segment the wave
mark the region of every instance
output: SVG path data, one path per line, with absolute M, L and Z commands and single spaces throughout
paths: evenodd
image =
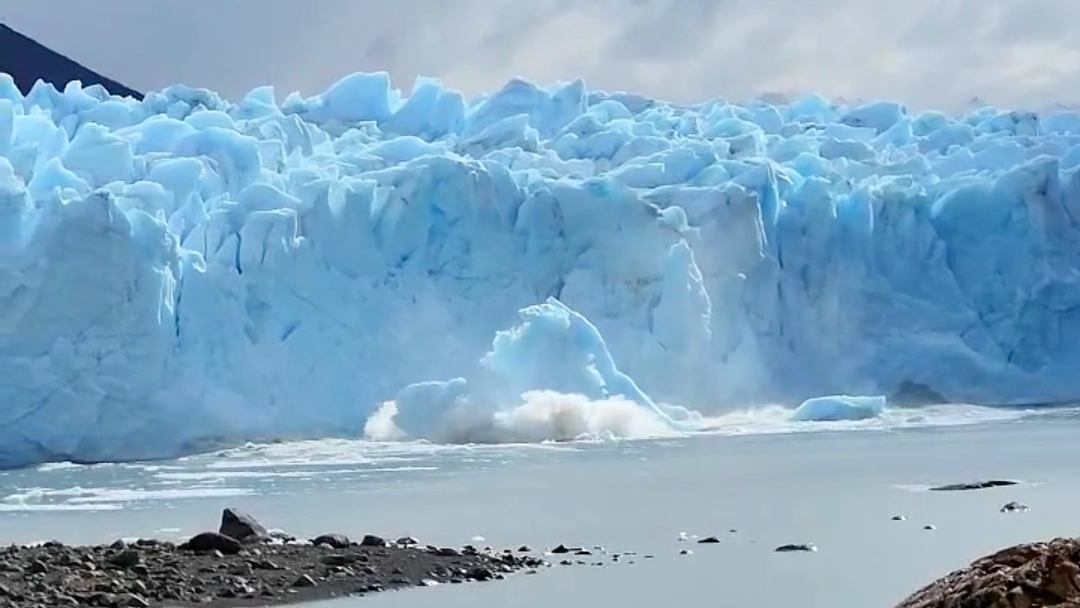
M 427 429 L 424 437 L 409 436 L 395 425 L 396 402 L 386 402 L 368 421 L 364 430 L 365 437 L 371 441 L 392 442 L 419 440 L 441 444 L 532 444 L 550 442 L 638 440 L 710 435 L 780 434 L 806 432 L 876 430 L 966 425 L 1016 420 L 1043 412 L 1038 408 L 1006 408 L 961 404 L 885 408 L 878 415 L 868 418 L 818 421 L 793 419 L 794 409 L 780 405 L 750 407 L 713 415 L 668 405 L 658 405 L 660 411 L 679 412 L 677 424 L 655 411 L 623 398 L 595 400 L 579 395 L 545 391 L 524 393 L 521 404 L 499 411 L 471 407 L 465 401 L 441 413 L 438 422 Z

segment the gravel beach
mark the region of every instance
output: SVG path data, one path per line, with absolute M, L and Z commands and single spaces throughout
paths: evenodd
M 204 532 L 181 544 L 148 539 L 128 543 L 117 541 L 108 545 L 73 547 L 55 541 L 36 546 L 12 546 L 0 550 L 0 606 L 18 608 L 65 606 L 110 607 L 202 607 L 211 608 L 271 606 L 444 583 L 460 583 L 501 579 L 512 572 L 545 566 L 547 562 L 526 550 L 502 550 L 419 546 L 415 540 L 407 537 L 390 542 L 370 534 L 357 543 L 339 534 L 327 534 L 305 542 L 268 534 L 250 517 L 226 509 L 220 530 L 234 533 Z

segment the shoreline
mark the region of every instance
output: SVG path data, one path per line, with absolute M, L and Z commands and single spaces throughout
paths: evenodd
M 423 593 L 372 593 L 361 599 L 332 599 L 338 591 L 286 593 L 276 604 L 328 599 L 315 605 L 415 608 L 435 602 L 444 608 L 513 604 L 525 608 L 615 602 L 627 606 L 692 605 L 707 597 L 766 608 L 798 605 L 813 596 L 819 605 L 891 607 L 941 576 L 1004 548 L 1071 534 L 1080 471 L 1075 466 L 1075 433 L 1080 420 L 1070 418 L 925 431 L 750 437 L 736 441 L 700 440 L 605 448 L 565 457 L 529 452 L 500 467 L 485 455 L 451 454 L 434 461 L 443 473 L 368 475 L 367 470 L 388 465 L 380 460 L 356 467 L 352 451 L 270 453 L 240 461 L 184 460 L 160 469 L 54 470 L 9 478 L 6 501 L 80 505 L 111 500 L 113 490 L 140 489 L 148 497 L 119 495 L 120 510 L 13 512 L 4 516 L 0 543 L 38 544 L 57 537 L 71 546 L 154 538 L 181 543 L 200 531 L 217 528 L 221 507 L 236 506 L 305 540 L 329 531 L 345 533 L 362 543 L 365 532 L 384 532 L 391 541 L 405 534 L 439 546 L 487 545 L 501 548 L 526 543 L 552 565 L 537 576 L 508 576 L 497 585 L 448 585 Z M 559 541 L 599 550 L 595 557 L 607 567 L 559 567 L 566 555 L 552 552 Z M 172 490 L 189 486 L 225 489 L 219 496 L 177 499 Z M 784 544 L 814 543 L 818 552 L 774 552 Z M 697 546 L 697 536 L 716 535 L 722 543 Z M 614 563 L 613 553 L 631 556 Z M 234 488 L 251 494 L 225 495 Z
M 340 534 L 328 534 L 302 542 L 283 534 L 270 534 L 248 515 L 225 509 L 220 532 L 203 532 L 180 544 L 152 539 L 72 547 L 56 541 L 30 546 L 13 545 L 0 549 L 0 607 L 82 606 L 108 608 L 240 608 L 290 605 L 424 586 L 500 580 L 513 573 L 551 566 L 528 547 L 510 550 L 422 546 L 412 537 L 391 542 L 370 534 L 357 543 Z

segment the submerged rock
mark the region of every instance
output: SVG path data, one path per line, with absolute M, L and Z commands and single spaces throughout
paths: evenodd
M 1014 546 L 982 558 L 929 584 L 897 604 L 896 608 L 1073 608 L 1080 606 L 1080 539 L 1056 539 L 1051 541 Z
M 930 488 L 931 491 L 966 491 L 1018 485 L 1019 482 L 1008 480 L 987 480 L 968 483 L 952 484 L 934 487 Z
M 774 552 L 814 552 L 818 550 L 815 545 L 811 543 L 807 543 L 805 544 L 790 544 L 782 545 L 776 548 Z

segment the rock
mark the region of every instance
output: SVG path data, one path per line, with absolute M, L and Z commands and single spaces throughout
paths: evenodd
M 270 539 L 268 532 L 259 522 L 249 515 L 230 508 L 223 509 L 219 534 L 230 537 L 241 542 L 258 542 Z
M 782 545 L 776 548 L 774 552 L 814 552 L 818 550 L 815 545 L 809 543 L 805 544 L 790 544 Z
M 698 544 L 716 544 L 721 542 L 716 536 L 710 536 L 705 538 L 698 541 Z
M 488 581 L 493 579 L 495 575 L 489 568 L 483 567 L 477 567 L 469 571 L 467 578 L 476 581 Z
M 936 530 L 936 526 L 932 525 L 933 524 L 928 524 L 923 527 L 923 530 L 931 531 Z
M 563 544 L 561 544 L 556 547 L 550 551 L 553 554 L 564 554 L 569 553 L 572 551 Z
M 906 517 L 902 515 L 896 515 L 891 518 L 892 521 L 906 521 Z
M 1014 546 L 984 557 L 929 584 L 897 604 L 896 608 L 962 608 L 973 607 L 1032 608 L 1045 607 L 1072 608 L 1080 605 L 1080 539 L 1062 539 Z
M 342 549 L 350 547 L 352 543 L 350 539 L 344 535 L 331 533 L 333 534 L 324 534 L 317 537 L 310 542 L 314 545 L 325 545 L 337 549 Z
M 1012 502 L 1007 503 L 1000 508 L 1000 513 L 1014 513 L 1025 512 L 1029 510 L 1028 506 L 1014 501 L 1010 501 Z
M 229 536 L 223 534 L 210 532 L 205 532 L 196 535 L 181 546 L 182 549 L 197 552 L 207 552 L 218 551 L 222 554 L 227 555 L 231 555 L 239 553 L 242 548 L 241 542 Z
M 148 608 L 152 605 L 148 600 L 137 594 L 126 594 L 118 599 L 118 603 L 114 605 L 130 608 Z
M 352 556 L 340 554 L 331 554 L 323 557 L 322 561 L 325 565 L 333 567 L 340 567 L 349 565 L 355 561 Z
M 306 588 L 315 587 L 316 583 L 312 577 L 306 574 L 302 574 L 293 582 L 293 587 L 300 588 Z
M 26 569 L 29 574 L 45 574 L 49 572 L 49 568 L 45 563 L 40 560 L 32 560 Z
M 952 484 L 930 488 L 931 491 L 966 491 L 1018 485 L 1019 482 L 1007 480 L 988 480 L 968 483 Z
M 405 536 L 406 537 L 401 537 L 396 540 L 396 544 L 400 546 L 415 546 L 419 544 L 419 540 L 413 537 Z
M 287 533 L 282 530 L 269 530 L 268 532 L 269 540 L 284 544 L 292 543 L 296 541 L 296 537 Z
M 374 535 L 365 535 L 360 543 L 361 546 L 366 547 L 386 547 L 390 545 L 384 538 Z
M 127 549 L 129 550 L 124 550 L 108 558 L 109 563 L 125 569 L 129 569 L 139 564 L 141 558 L 140 553 L 136 550 Z
M 532 552 L 532 548 L 526 545 L 523 545 L 518 548 L 518 552 L 529 553 L 527 552 Z

